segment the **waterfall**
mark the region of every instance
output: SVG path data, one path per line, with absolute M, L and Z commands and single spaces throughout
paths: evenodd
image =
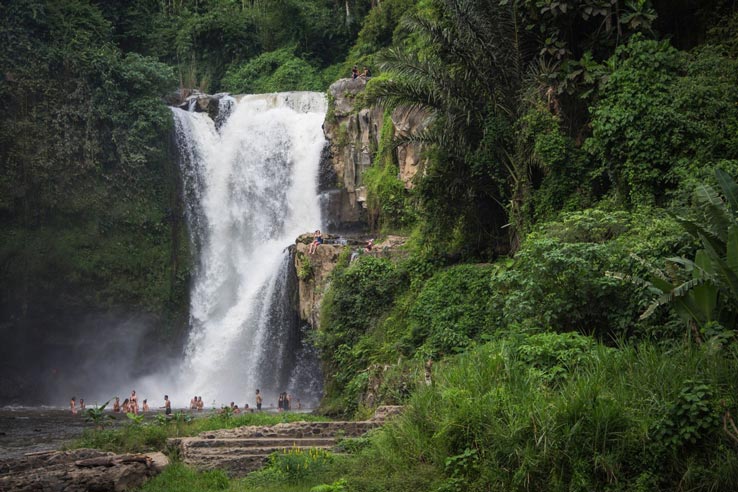
M 182 406 L 194 395 L 201 395 L 206 404 L 248 401 L 253 406 L 255 390 L 261 388 L 267 406 L 283 390 L 309 404 L 316 404 L 320 394 L 320 379 L 316 356 L 304 339 L 304 333 L 291 301 L 294 294 L 294 268 L 287 248 L 299 234 L 320 228 L 321 222 L 317 185 L 320 157 L 325 143 L 322 127 L 327 105 L 323 94 L 298 92 L 220 98 L 221 113 L 214 123 L 207 114 L 173 108 L 187 216 L 192 245 L 197 259 L 191 289 L 190 312 L 190 334 L 176 392 Z

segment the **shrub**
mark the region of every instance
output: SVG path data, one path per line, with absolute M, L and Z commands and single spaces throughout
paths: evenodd
M 563 214 L 558 221 L 541 224 L 528 237 L 515 257 L 514 265 L 492 279 L 493 310 L 502 310 L 503 326 L 516 330 L 536 331 L 546 329 L 562 332 L 577 331 L 584 334 L 592 334 L 604 340 L 612 340 L 637 333 L 644 335 L 653 333 L 662 338 L 681 332 L 675 318 L 669 315 L 637 324 L 640 315 L 650 300 L 646 289 L 627 285 L 616 279 L 606 276 L 607 271 L 630 271 L 635 263 L 630 254 L 652 259 L 672 251 L 686 251 L 689 243 L 673 219 L 664 214 L 645 209 L 637 214 L 592 209 Z
M 231 66 L 223 78 L 223 88 L 229 92 L 250 94 L 305 90 L 318 91 L 324 89 L 321 77 L 317 70 L 306 61 L 294 55 L 294 49 L 289 47 L 261 54 L 241 66 Z
M 333 456 L 329 451 L 315 448 L 305 449 L 294 447 L 290 449 L 280 452 L 276 452 L 271 455 L 267 467 L 288 482 L 295 482 L 303 480 L 326 470 L 329 465 L 333 462 Z
M 457 353 L 465 350 L 484 333 L 490 332 L 493 326 L 494 314 L 491 310 L 490 299 L 493 293 L 490 280 L 495 267 L 490 265 L 459 265 L 439 271 L 424 284 L 408 313 L 411 344 L 417 350 L 417 356 L 424 359 L 431 358 L 438 358 L 443 355 Z
M 562 380 L 590 355 L 595 344 L 592 339 L 576 333 L 541 333 L 524 337 L 513 349 L 514 354 L 527 370 L 533 371 L 536 376 L 546 381 L 555 382 Z
M 320 330 L 317 336 L 317 344 L 320 349 L 330 383 L 326 390 L 328 400 L 340 394 L 351 385 L 351 397 L 341 405 L 346 413 L 352 413 L 358 404 L 356 398 L 363 390 L 362 384 L 366 382 L 366 376 L 359 374 L 369 366 L 369 358 L 374 349 L 370 336 L 379 321 L 391 307 L 395 297 L 407 284 L 407 275 L 398 269 L 392 261 L 368 255 L 364 255 L 347 267 L 342 263 L 334 270 L 330 287 L 324 298 L 321 314 Z
M 734 103 L 738 93 L 738 72 L 735 60 L 721 56 L 719 48 L 707 46 L 688 54 L 678 51 L 665 42 L 647 41 L 636 35 L 627 45 L 621 46 L 609 63 L 615 68 L 603 88 L 601 100 L 593 107 L 592 134 L 586 145 L 604 165 L 616 189 L 627 203 L 634 205 L 663 202 L 670 192 L 679 189 L 692 173 L 702 173 L 701 168 L 713 168 L 720 160 L 735 160 L 738 156 L 738 109 Z
M 249 475 L 245 482 L 255 485 L 274 485 L 275 483 L 296 484 L 314 483 L 316 479 L 324 476 L 334 461 L 334 455 L 324 449 L 311 448 L 307 449 L 294 447 L 291 449 L 287 449 L 273 453 L 269 457 L 266 467 Z
M 141 492 L 188 492 L 194 490 L 205 492 L 229 490 L 229 479 L 225 472 L 218 470 L 199 472 L 189 468 L 180 463 L 173 463 L 165 469 L 162 473 L 145 483 L 141 489 Z

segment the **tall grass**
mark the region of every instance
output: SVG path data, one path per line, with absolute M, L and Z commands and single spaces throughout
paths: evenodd
M 677 490 L 738 491 L 738 450 L 722 429 L 719 420 L 727 407 L 735 416 L 738 360 L 735 351 L 681 346 L 665 349 L 647 345 L 614 349 L 594 345 L 583 357 L 551 359 L 551 367 L 533 366 L 519 359 L 519 345 L 527 340 L 493 342 L 436 366 L 433 385 L 416 391 L 404 415 L 377 435 L 362 459 L 368 466 L 350 481 L 356 490 L 370 490 L 368 477 L 384 476 L 386 490 L 493 491 L 672 491 Z M 424 477 L 413 489 L 403 476 Z

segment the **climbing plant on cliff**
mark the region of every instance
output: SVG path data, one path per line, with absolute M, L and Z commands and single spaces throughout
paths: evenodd
M 404 183 L 398 178 L 399 170 L 396 160 L 394 142 L 394 126 L 390 112 L 386 111 L 384 117 L 379 144 L 372 166 L 365 171 L 363 177 L 367 190 L 367 202 L 370 226 L 372 229 L 401 228 L 412 224 L 414 217 L 410 194 L 405 189 Z

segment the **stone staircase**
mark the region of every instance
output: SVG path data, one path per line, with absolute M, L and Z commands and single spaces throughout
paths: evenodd
M 401 407 L 378 407 L 373 419 L 366 421 L 302 422 L 283 423 L 272 426 L 249 426 L 205 432 L 193 437 L 168 439 L 169 446 L 179 450 L 180 456 L 184 463 L 199 470 L 220 469 L 235 477 L 241 477 L 264 466 L 270 454 L 289 449 L 319 449 L 332 450 L 340 438 L 357 437 L 372 429 L 380 426 L 390 417 L 399 413 Z

